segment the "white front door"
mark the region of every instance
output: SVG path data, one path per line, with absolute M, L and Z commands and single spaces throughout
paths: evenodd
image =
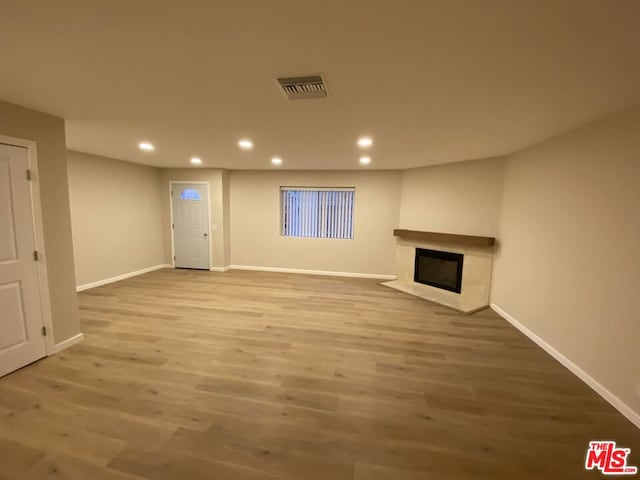
M 173 224 L 174 245 L 175 257 L 175 267 L 180 268 L 204 269 L 209 270 L 210 266 L 209 253 L 209 197 L 208 184 L 172 183 Z
M 0 377 L 30 363 L 46 355 L 46 347 L 42 329 L 43 324 L 35 247 L 34 225 L 30 183 L 27 178 L 28 162 L 27 149 L 0 144 Z

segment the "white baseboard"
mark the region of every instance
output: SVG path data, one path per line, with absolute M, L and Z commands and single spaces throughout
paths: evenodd
M 168 264 L 161 264 L 136 271 L 127 273 L 109 278 L 77 286 L 75 291 L 79 292 L 104 285 L 112 283 L 146 273 L 165 268 L 172 268 L 172 266 Z
M 84 341 L 84 334 L 80 333 L 72 337 L 59 343 L 54 344 L 51 352 L 47 353 L 50 355 L 58 353 L 75 344 Z
M 361 278 L 367 278 L 387 280 L 393 280 L 397 277 L 393 275 L 379 274 L 343 272 L 316 270 L 298 269 L 271 267 L 256 266 L 236 265 L 230 265 L 227 269 L 238 270 L 262 271 L 271 272 L 316 275 Z
M 581 368 L 521 323 L 516 320 L 498 306 L 492 303 L 491 308 L 497 313 L 558 361 L 597 393 L 640 429 L 640 413 L 636 412 L 619 398 L 611 392 Z
M 215 272 L 225 272 L 231 269 L 231 266 L 226 266 L 224 267 L 212 267 L 208 270 Z

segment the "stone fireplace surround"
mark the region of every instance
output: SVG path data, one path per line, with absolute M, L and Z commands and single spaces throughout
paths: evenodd
M 394 230 L 394 234 L 397 238 L 396 255 L 396 271 L 397 279 L 383 284 L 387 286 L 449 307 L 464 313 L 470 314 L 488 307 L 494 251 L 495 239 L 491 237 L 487 237 L 407 230 Z M 421 248 L 464 254 L 461 293 L 452 292 L 420 283 L 414 282 L 415 252 L 416 248 Z

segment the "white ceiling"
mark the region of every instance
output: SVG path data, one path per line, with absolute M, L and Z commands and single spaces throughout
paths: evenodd
M 406 168 L 510 153 L 624 107 L 640 102 L 640 2 L 635 0 L 338 0 L 326 1 L 254 0 L 203 1 L 183 0 L 2 0 L 0 19 L 0 99 L 67 118 L 68 148 L 156 166 L 187 166 L 191 155 L 201 156 L 205 166 L 238 169 L 273 168 L 268 160 L 275 155 L 283 157 L 282 168 L 303 169 Z M 273 80 L 276 76 L 324 73 L 330 93 L 328 99 L 287 101 Z M 356 138 L 363 133 L 374 137 L 371 166 L 359 167 Z M 241 151 L 235 143 L 242 137 L 251 137 L 256 147 L 250 152 Z M 150 155 L 137 150 L 139 140 L 152 141 L 158 149 Z

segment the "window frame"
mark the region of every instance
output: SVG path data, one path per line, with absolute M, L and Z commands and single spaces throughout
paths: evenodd
M 356 207 L 356 186 L 350 186 L 330 187 L 324 186 L 320 187 L 310 186 L 280 186 L 278 193 L 279 199 L 278 198 L 280 212 L 279 225 L 279 235 L 284 238 L 298 238 L 324 240 L 354 240 L 356 235 L 355 229 Z M 285 234 L 285 227 L 284 223 L 285 215 L 284 191 L 301 191 L 324 192 L 353 192 L 351 206 L 351 223 L 350 227 L 351 236 L 334 237 L 326 236 L 313 236 L 291 235 Z M 326 216 L 326 207 L 322 211 L 322 215 Z

